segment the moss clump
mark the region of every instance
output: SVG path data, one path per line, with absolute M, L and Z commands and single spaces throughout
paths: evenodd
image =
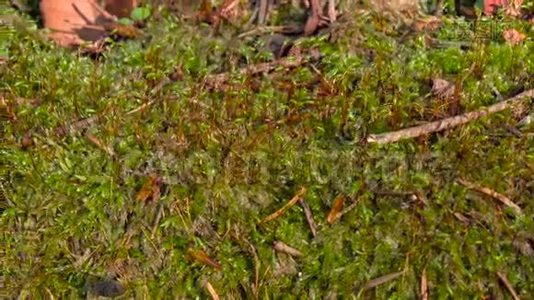
M 273 298 L 285 293 L 300 298 L 347 297 L 354 294 L 364 298 L 417 298 L 422 270 L 426 270 L 432 298 L 466 298 L 499 297 L 506 293 L 495 272 L 502 272 L 523 298 L 534 293 L 532 258 L 528 257 L 529 233 L 534 231 L 534 164 L 532 127 L 521 127 L 521 137 L 510 133 L 509 128 L 517 126 L 518 119 L 510 112 L 498 113 L 461 127 L 419 139 L 380 146 L 360 143 L 365 134 L 390 131 L 448 115 L 448 102 L 428 97 L 430 80 L 436 76 L 453 81 L 462 77 L 458 108 L 464 112 L 497 102 L 496 89 L 503 98 L 533 87 L 534 51 L 531 40 L 515 47 L 498 40 L 481 43 L 428 45 L 424 40 L 444 36 L 461 28 L 453 19 L 436 33 L 421 33 L 400 43 L 401 36 L 383 34 L 388 23 L 374 22 L 372 14 L 347 20 L 334 43 L 318 37 L 297 42 L 302 49 L 317 48 L 323 55 L 322 60 L 296 68 L 279 68 L 268 74 L 254 76 L 234 74 L 223 90 L 212 90 L 204 83 L 208 76 L 265 61 L 266 54 L 255 51 L 252 38 L 236 39 L 231 28 L 223 28 L 221 35 L 209 36 L 209 29 L 181 22 L 168 13 L 148 21 L 143 37 L 113 45 L 96 61 L 39 40 L 32 29 L 16 31 L 9 47 L 9 60 L 1 66 L 3 97 L 16 118 L 4 123 L 4 136 L 0 150 L 5 201 L 0 220 L 4 250 L 2 279 L 10 296 L 73 298 L 84 296 L 89 280 L 115 278 L 124 286 L 124 297 L 207 296 L 206 281 L 221 295 L 230 298 L 256 297 Z M 302 187 L 307 187 L 306 199 L 318 225 L 318 237 L 312 238 L 301 208 L 296 206 L 277 219 L 260 226 L 259 221 L 282 206 Z M 492 199 L 456 184 L 460 177 L 507 195 L 524 210 L 524 216 L 518 216 Z M 358 202 L 355 208 L 331 226 L 325 218 L 338 194 Z M 141 204 L 137 196 L 149 176 L 161 178 L 158 200 Z M 99 114 L 99 122 L 61 137 L 53 129 Z M 302 258 L 292 258 L 271 248 L 277 239 L 303 252 Z M 371 279 L 403 270 L 403 275 L 369 290 L 361 290 Z M 170 74 L 181 75 L 161 89 L 154 89 Z M 30 131 L 34 132 L 32 145 L 24 137 Z M 220 269 L 210 266 L 209 259 L 219 263 Z M 147 103 L 152 103 L 134 113 L 127 113 Z

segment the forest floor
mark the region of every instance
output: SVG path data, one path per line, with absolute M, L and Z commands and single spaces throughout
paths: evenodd
M 112 294 L 123 298 L 184 298 L 265 299 L 285 297 L 303 299 L 369 298 L 382 299 L 488 299 L 529 298 L 534 295 L 534 130 L 531 91 L 534 87 L 534 31 L 530 22 L 516 19 L 490 20 L 476 23 L 448 15 L 434 21 L 427 19 L 406 26 L 378 14 L 362 11 L 344 15 L 337 23 L 313 36 L 295 39 L 287 54 L 276 60 L 268 50 L 271 39 L 222 21 L 216 33 L 211 25 L 186 20 L 165 9 L 154 9 L 135 39 L 110 42 L 101 53 L 89 55 L 60 47 L 47 40 L 29 17 L 21 14 L 0 67 L 3 135 L 0 148 L 2 205 L 0 217 L 2 253 L 0 283 L 7 297 L 60 299 Z M 523 92 L 528 95 L 507 109 L 469 117 L 460 125 L 377 144 L 378 135 L 441 120 L 490 107 Z M 525 36 L 516 41 L 505 33 L 512 29 Z

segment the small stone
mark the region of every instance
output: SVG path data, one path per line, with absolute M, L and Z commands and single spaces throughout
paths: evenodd
M 121 295 L 125 292 L 124 288 L 121 283 L 116 280 L 109 279 L 100 280 L 95 282 L 90 285 L 90 289 L 91 293 L 98 296 L 107 297 L 113 298 Z

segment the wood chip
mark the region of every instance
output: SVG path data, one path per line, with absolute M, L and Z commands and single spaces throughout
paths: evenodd
M 421 293 L 421 300 L 427 300 L 429 299 L 428 282 L 426 274 L 426 269 L 424 269 L 421 275 L 420 289 Z
M 507 197 L 490 189 L 486 187 L 483 187 L 469 181 L 462 179 L 457 179 L 457 182 L 462 185 L 470 189 L 472 189 L 492 197 L 493 198 L 498 200 L 505 205 L 513 209 L 516 214 L 520 215 L 522 214 L 522 210 L 518 205 L 513 202 Z
M 273 248 L 277 251 L 285 253 L 293 257 L 301 257 L 303 254 L 298 250 L 280 241 L 275 241 L 273 244 Z

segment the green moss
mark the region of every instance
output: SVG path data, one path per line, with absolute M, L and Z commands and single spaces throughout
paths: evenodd
M 209 297 L 203 283 L 208 280 L 222 297 L 276 298 L 284 294 L 305 299 L 336 297 L 405 299 L 418 298 L 421 272 L 426 269 L 432 298 L 476 298 L 506 295 L 495 272 L 502 272 L 522 297 L 534 294 L 532 259 L 517 250 L 517 236 L 534 231 L 532 191 L 534 157 L 530 128 L 523 129 L 523 137 L 512 135 L 507 128 L 519 121 L 507 110 L 421 140 L 408 140 L 382 146 L 359 143 L 366 134 L 391 131 L 442 117 L 448 110 L 432 111 L 435 99 L 429 96 L 431 79 L 438 77 L 453 81 L 461 77 L 460 111 L 470 111 L 496 102 L 495 89 L 505 98 L 533 86 L 534 61 L 531 40 L 515 47 L 498 40 L 472 44 L 464 49 L 454 45 L 432 48 L 423 42 L 422 33 L 399 44 L 394 25 L 367 15 L 347 21 L 333 44 L 320 37 L 303 40 L 302 48 L 318 47 L 325 57 L 314 68 L 279 69 L 254 77 L 233 72 L 239 68 L 264 61 L 265 54 L 255 50 L 255 40 L 232 38 L 235 29 L 223 28 L 220 35 L 209 35 L 209 29 L 181 22 L 168 13 L 150 20 L 140 39 L 112 44 L 100 59 L 93 60 L 42 41 L 31 27 L 15 32 L 9 48 L 10 60 L 1 67 L 3 96 L 12 107 L 18 121 L 5 122 L 5 135 L 0 150 L 6 204 L 0 218 L 5 255 L 2 264 L 4 283 L 11 296 L 77 298 L 85 296 L 87 283 L 93 278 L 117 277 L 126 287 L 125 297 Z M 301 187 L 307 187 L 305 198 L 315 217 L 319 235 L 313 239 L 300 205 L 292 207 L 282 216 L 265 224 L 258 223 L 291 199 Z M 460 177 L 507 195 L 525 211 L 521 218 L 490 197 L 471 191 L 455 182 Z M 163 180 L 160 200 L 142 204 L 136 197 L 148 176 L 158 174 Z M 84 131 L 57 137 L 54 128 L 102 113 L 104 118 Z M 343 195 L 346 206 L 357 199 L 356 207 L 332 225 L 325 221 L 336 196 Z M 232 71 L 233 77 L 223 91 L 210 90 L 204 83 L 208 75 Z M 462 21 L 451 20 L 437 33 L 424 33 L 440 39 L 448 39 L 469 26 Z M 271 244 L 278 239 L 304 253 L 297 259 L 274 251 Z M 363 292 L 362 288 L 369 280 L 402 270 L 404 275 Z M 218 270 L 191 258 L 189 249 L 203 250 L 222 267 Z M 153 88 L 174 70 L 181 70 L 181 78 L 153 94 Z M 32 147 L 20 147 L 28 130 L 35 129 Z M 155 99 L 156 103 L 135 114 L 127 112 Z M 85 135 L 94 135 L 102 145 L 90 141 Z

